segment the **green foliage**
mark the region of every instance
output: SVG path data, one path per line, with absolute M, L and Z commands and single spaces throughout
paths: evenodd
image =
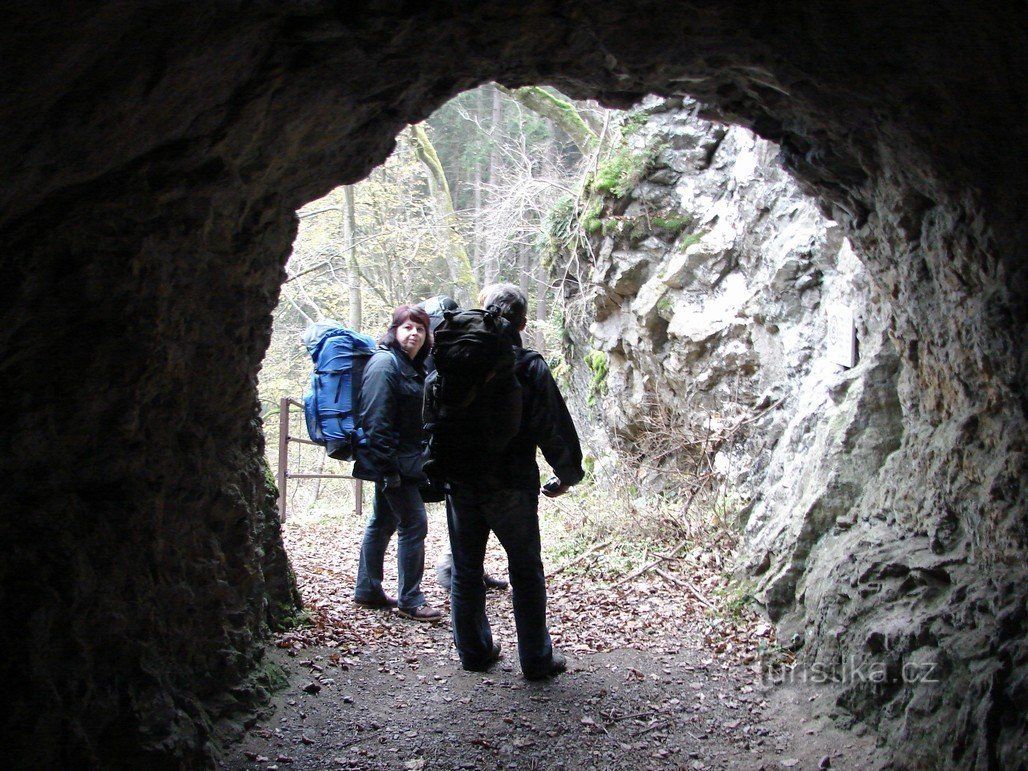
M 627 239 L 630 243 L 635 244 L 651 235 L 662 234 L 666 237 L 673 238 L 690 225 L 693 219 L 690 214 L 673 212 L 645 213 L 633 216 L 621 215 L 609 215 L 601 218 L 599 212 L 596 223 L 591 222 L 584 228 L 589 232 L 601 231 L 603 235 Z
M 571 387 L 571 368 L 566 359 L 557 351 L 552 353 L 547 362 L 552 374 L 560 389 L 565 392 L 569 391 Z
M 272 468 L 266 457 L 262 457 L 259 461 L 264 478 L 266 496 L 270 499 L 277 499 L 278 495 L 277 481 L 275 473 Z M 276 417 L 279 411 L 276 407 L 275 412 Z
M 588 388 L 586 402 L 591 407 L 595 407 L 598 401 L 607 391 L 607 384 L 606 380 L 609 370 L 609 357 L 607 353 L 599 350 L 591 350 L 584 357 L 584 361 L 592 373 Z
M 655 230 L 662 230 L 672 234 L 677 234 L 681 232 L 691 225 L 693 220 L 692 215 L 685 213 L 669 213 L 653 215 L 649 219 L 650 227 Z
M 695 232 L 688 235 L 679 240 L 677 247 L 678 251 L 685 251 L 688 247 L 700 242 L 705 234 L 705 231 L 698 231 L 700 232 Z
M 596 465 L 596 459 L 591 455 L 586 454 L 583 458 L 583 468 L 585 472 L 586 478 L 591 480 L 593 479 Z
M 625 222 L 625 218 L 616 216 L 612 216 L 603 220 L 601 230 L 603 236 L 620 236 L 624 230 Z
M 571 528 L 570 532 L 561 533 L 557 538 L 544 537 L 543 541 L 548 547 L 547 561 L 553 564 L 558 564 L 569 561 L 589 547 L 592 534 L 580 528 Z
M 590 187 L 594 192 L 619 198 L 625 197 L 640 183 L 656 156 L 656 148 L 647 148 L 643 150 L 633 150 L 626 147 L 616 152 L 599 165 Z
M 561 337 L 565 336 L 566 330 L 566 320 L 565 309 L 563 305 L 558 303 L 551 308 L 551 318 Z
M 244 683 L 240 685 L 232 692 L 243 702 L 256 709 L 259 716 L 263 718 L 268 716 L 267 708 L 271 695 L 282 691 L 289 686 L 288 674 L 285 669 L 273 661 L 271 657 L 263 657 L 249 673 Z
M 627 138 L 637 133 L 647 122 L 650 116 L 645 112 L 637 110 L 626 112 L 621 127 L 621 133 L 622 137 Z
M 747 615 L 754 613 L 755 603 L 755 598 L 753 594 L 753 585 L 751 581 L 743 580 L 738 580 L 727 574 L 723 585 L 714 592 L 722 601 L 720 605 L 725 616 L 736 623 L 741 622 Z
M 603 228 L 604 222 L 602 218 L 603 210 L 603 203 L 601 199 L 597 198 L 590 198 L 581 217 L 581 227 L 587 233 L 591 234 L 595 233 Z
M 269 627 L 274 632 L 279 633 L 299 628 L 309 628 L 314 626 L 314 621 L 309 612 L 286 603 L 276 603 L 275 612 L 268 612 Z
M 563 195 L 545 216 L 545 226 L 547 240 L 544 264 L 551 267 L 558 255 L 576 251 L 578 240 L 582 234 L 595 234 L 604 227 L 605 219 L 603 215 L 604 203 L 600 197 L 594 196 L 587 198 L 582 211 L 577 210 L 575 198 Z
M 670 321 L 674 313 L 674 301 L 669 292 L 665 292 L 657 303 L 656 307 L 657 313 L 660 317 L 667 321 Z
M 545 216 L 544 228 L 551 246 L 555 247 L 558 251 L 568 245 L 573 238 L 577 224 L 574 198 L 569 195 L 565 195 L 558 199 Z

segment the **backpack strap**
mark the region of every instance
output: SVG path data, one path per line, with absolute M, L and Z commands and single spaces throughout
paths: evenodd
M 402 374 L 402 368 L 399 360 L 397 356 L 397 351 L 391 347 L 383 344 L 384 345 L 380 345 L 380 350 L 384 350 L 391 354 L 396 370 L 397 374 L 400 375 Z

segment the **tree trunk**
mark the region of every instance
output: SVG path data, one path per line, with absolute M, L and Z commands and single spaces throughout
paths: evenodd
M 345 185 L 343 189 L 343 246 L 346 260 L 349 288 L 349 326 L 356 331 L 360 331 L 362 323 L 362 299 L 359 268 L 356 252 L 356 229 L 353 185 Z M 352 484 L 353 488 L 355 517 L 360 520 L 363 515 L 363 485 L 361 480 L 355 478 Z M 319 484 L 314 496 L 316 501 L 320 490 L 321 479 L 317 479 Z M 322 456 L 322 468 L 326 457 Z M 320 469 L 318 473 L 323 473 Z
M 532 260 L 533 254 L 531 249 L 527 248 L 520 248 L 518 256 L 518 266 L 519 284 L 520 288 L 527 298 L 531 295 L 532 275 L 533 269 Z
M 544 324 L 548 318 L 547 303 L 547 296 L 548 280 L 547 271 L 542 261 L 538 259 L 536 271 L 537 278 L 536 321 L 537 321 L 535 338 L 536 350 L 545 356 L 546 352 L 545 347 Z
M 506 93 L 529 109 L 550 120 L 564 130 L 583 154 L 587 155 L 597 148 L 599 141 L 597 134 L 592 130 L 574 105 L 569 100 L 561 99 L 550 92 L 538 87 L 521 87 L 515 90 L 503 89 Z
M 343 189 L 343 247 L 349 287 L 349 324 L 352 329 L 360 331 L 362 320 L 362 300 L 359 267 L 356 254 L 356 230 L 354 200 L 354 193 L 352 185 L 345 185 Z
M 476 276 L 480 281 L 484 276 L 484 271 L 482 263 L 484 235 L 481 219 L 483 207 L 483 196 L 484 170 L 483 159 L 480 153 L 476 153 L 473 166 L 473 212 L 472 216 L 473 226 L 472 261 Z M 486 110 L 486 89 L 480 87 L 477 91 L 475 116 L 479 121 Z
M 493 90 L 492 106 L 490 126 L 490 136 L 491 142 L 489 160 L 489 182 L 493 189 L 490 198 L 496 197 L 495 187 L 499 184 L 500 154 L 500 142 L 503 129 L 502 125 L 504 103 L 502 94 L 497 85 Z M 483 284 L 487 285 L 496 282 L 499 276 L 499 249 L 493 247 L 486 251 L 484 262 Z
M 453 297 L 461 306 L 467 306 L 477 294 L 478 289 L 463 238 L 460 232 L 447 181 L 436 151 L 422 125 L 411 126 L 411 134 L 415 151 L 425 170 L 438 224 L 443 230 L 443 240 L 447 248 L 446 263 L 453 282 Z

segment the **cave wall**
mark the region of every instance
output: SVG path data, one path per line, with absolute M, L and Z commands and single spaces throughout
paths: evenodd
M 105 0 L 9 6 L 0 35 L 0 175 L 0 241 L 5 280 L 0 285 L 0 385 L 10 415 L 2 439 L 2 569 L 4 732 L 13 759 L 39 767 L 107 763 L 133 758 L 171 767 L 211 762 L 211 726 L 259 685 L 228 690 L 258 670 L 269 616 L 294 602 L 262 466 L 255 386 L 299 206 L 337 185 L 358 180 L 387 155 L 397 131 L 463 89 L 493 78 L 510 85 L 549 83 L 622 107 L 650 92 L 692 94 L 721 120 L 738 122 L 779 143 L 785 165 L 851 237 L 888 306 L 889 333 L 900 355 L 899 394 L 904 424 L 903 446 L 861 504 L 861 520 L 902 540 L 921 538 L 965 567 L 948 574 L 944 638 L 963 641 L 951 656 L 954 687 L 937 703 L 904 696 L 896 719 L 940 755 L 985 768 L 1010 761 L 1024 735 L 1025 692 L 1024 479 L 1025 174 L 1025 36 L 1022 9 L 999 3 L 785 3 L 754 10 L 746 3 L 499 2 L 414 5 L 372 0 L 359 10 L 323 0 L 239 5 Z M 842 565 L 802 598 L 819 621 L 808 650 L 865 645 L 860 625 L 850 626 L 839 587 L 861 578 Z M 910 636 L 901 587 L 882 596 L 899 637 Z

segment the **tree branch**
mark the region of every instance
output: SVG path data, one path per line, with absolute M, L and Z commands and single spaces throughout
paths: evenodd
M 599 139 L 583 118 L 577 109 L 570 101 L 563 99 L 540 87 L 530 86 L 512 90 L 498 85 L 499 89 L 534 112 L 550 120 L 564 130 L 583 154 L 588 155 L 599 146 Z

